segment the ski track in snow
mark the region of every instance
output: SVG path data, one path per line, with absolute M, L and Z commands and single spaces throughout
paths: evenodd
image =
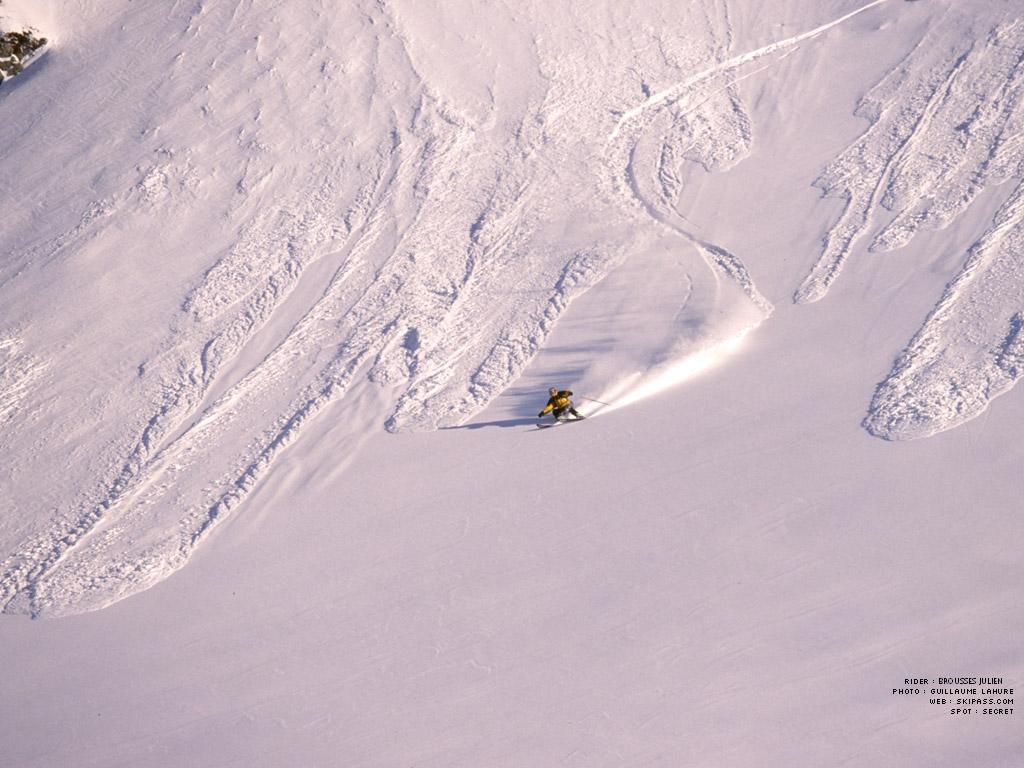
M 546 89 L 497 141 L 430 80 L 429 63 L 418 59 L 417 41 L 405 34 L 399 13 L 372 6 L 341 21 L 346 60 L 372 64 L 344 72 L 324 31 L 322 61 L 309 62 L 305 47 L 265 32 L 259 17 L 200 7 L 179 17 L 189 56 L 173 55 L 174 71 L 161 87 L 190 89 L 193 112 L 155 119 L 166 136 L 151 136 L 153 161 L 124 168 L 124 188 L 91 205 L 72 227 L 19 254 L 0 288 L 14 286 L 27 271 L 59 268 L 85 247 L 99 248 L 122 227 L 151 218 L 195 216 L 215 180 L 228 188 L 223 216 L 237 223 L 237 234 L 188 291 L 166 338 L 139 366 L 132 397 L 138 410 L 105 434 L 93 461 L 108 468 L 17 542 L 0 566 L 0 603 L 5 611 L 52 616 L 98 609 L 162 580 L 186 562 L 196 546 L 247 494 L 310 420 L 355 389 L 378 388 L 394 407 L 351 427 L 364 433 L 382 421 L 388 430 L 429 429 L 464 422 L 518 377 L 570 303 L 625 259 L 637 224 L 666 226 L 695 248 L 713 273 L 738 289 L 707 304 L 704 343 L 736 332 L 731 324 L 716 330 L 722 316 L 763 319 L 771 310 L 738 259 L 719 246 L 702 242 L 671 219 L 687 160 L 711 170 L 729 167 L 748 153 L 752 131 L 733 82 L 713 82 L 651 109 L 619 133 L 618 152 L 604 152 L 612 111 L 594 107 L 611 98 L 601 73 L 626 71 L 620 61 L 634 57 L 634 72 L 653 72 L 663 79 L 693 66 L 701 54 L 723 58 L 732 40 L 725 10 L 707 11 L 699 21 L 716 47 L 703 53 L 658 30 L 647 30 L 646 45 L 612 41 L 594 51 L 581 44 L 579 61 L 545 54 L 543 40 L 536 43 Z M 289 147 L 263 127 L 267 115 L 318 107 L 325 98 L 341 98 L 328 82 L 344 73 L 352 123 L 367 127 L 351 138 L 336 124 L 300 140 L 317 160 L 311 168 L 288 163 Z M 186 85 L 205 69 L 250 67 L 260 96 L 223 91 L 216 77 L 205 88 Z M 282 102 L 288 72 L 317 65 L 325 81 L 301 106 Z M 215 138 L 210 148 L 173 149 L 174 120 L 205 120 Z M 552 231 L 546 213 L 561 206 L 580 212 L 583 230 Z M 256 40 L 246 49 L 222 50 L 223 36 L 207 32 L 233 28 L 238 39 Z M 219 157 L 230 149 L 243 157 L 233 181 Z M 634 178 L 634 184 L 606 194 L 608 178 Z M 683 356 L 700 347 L 690 343 L 673 351 Z
M 757 289 L 741 259 L 721 246 L 707 242 L 695 234 L 677 209 L 680 186 L 679 174 L 682 162 L 688 160 L 700 163 L 708 171 L 729 168 L 748 153 L 752 138 L 750 120 L 739 100 L 737 85 L 742 79 L 760 71 L 736 74 L 744 66 L 775 53 L 787 52 L 887 0 L 874 0 L 838 18 L 805 32 L 729 58 L 723 57 L 731 40 L 731 29 L 724 11 L 726 28 L 725 47 L 715 52 L 720 61 L 650 96 L 639 106 L 623 111 L 607 140 L 606 151 L 612 168 L 625 169 L 613 179 L 613 185 L 620 195 L 625 188 L 652 218 L 678 235 L 697 250 L 711 268 L 740 288 L 760 315 L 729 334 L 729 338 L 739 338 L 772 314 L 773 306 Z M 652 133 L 658 136 L 653 150 L 644 151 L 642 138 Z M 711 337 L 705 341 L 705 348 L 721 344 L 729 339 Z
M 877 228 L 867 250 L 877 253 L 904 247 L 920 229 L 943 229 L 963 213 L 986 188 L 1024 177 L 1024 24 L 996 8 L 984 13 L 951 11 L 931 27 L 913 51 L 865 96 L 856 112 L 872 122 L 862 136 L 825 169 L 815 183 L 828 195 L 845 199 L 845 209 L 826 236 L 822 255 L 794 296 L 797 304 L 823 299 L 858 242 Z M 990 228 L 970 250 L 963 267 L 875 393 L 863 425 L 871 434 L 888 439 L 908 439 L 928 436 L 956 426 L 983 412 L 992 398 L 1008 390 L 1019 376 L 1014 356 L 1024 298 L 1021 291 L 1021 207 L 1019 186 L 993 220 Z M 977 33 L 962 35 L 965 25 Z
M 717 307 L 726 309 L 734 321 L 708 327 L 705 337 L 690 343 L 681 356 L 697 356 L 738 341 L 773 313 L 772 303 L 762 295 L 741 259 L 724 247 L 701 238 L 677 210 L 685 161 L 698 163 L 707 171 L 726 170 L 748 155 L 753 137 L 750 119 L 739 98 L 738 83 L 766 67 L 739 74 L 740 68 L 774 53 L 785 52 L 886 1 L 874 0 L 847 14 L 808 31 L 738 55 L 726 57 L 733 36 L 726 8 L 721 11 L 723 32 L 718 37 L 722 44 L 710 54 L 719 62 L 649 96 L 641 105 L 623 111 L 605 143 L 606 164 L 611 171 L 612 194 L 622 197 L 679 238 L 681 248 L 693 247 L 719 281 Z M 648 372 L 649 385 L 669 374 L 679 361 L 673 360 Z M 740 289 L 742 296 L 730 293 L 726 285 Z
M 798 45 L 802 42 L 813 38 L 867 10 L 888 1 L 886 0 L 874 0 L 834 20 L 808 31 L 730 58 L 690 76 L 685 80 L 650 96 L 642 105 L 624 111 L 609 139 L 614 140 L 626 125 L 647 113 L 653 108 L 669 105 L 687 95 L 692 88 L 713 76 L 728 72 L 760 58 Z
M 493 116 L 473 113 L 433 80 L 430 59 L 403 25 L 402 11 L 371 6 L 351 12 L 340 54 L 322 31 L 323 60 L 309 65 L 303 46 L 291 47 L 283 35 L 255 34 L 253 46 L 231 52 L 210 29 L 261 30 L 260 17 L 199 8 L 181 15 L 183 32 L 168 89 L 195 78 L 204 67 L 249 66 L 261 96 L 219 93 L 217 81 L 191 90 L 190 105 L 244 158 L 223 216 L 238 223 L 236 236 L 183 298 L 181 311 L 162 344 L 139 365 L 138 411 L 107 439 L 96 461 L 109 467 L 20 542 L 0 565 L 0 603 L 6 612 L 57 615 L 95 609 L 152 585 L 182 566 L 205 535 L 238 505 L 308 422 L 354 389 L 379 388 L 391 404 L 378 423 L 393 432 L 462 424 L 520 375 L 568 306 L 630 255 L 631 232 L 652 227 L 669 233 L 706 266 L 707 278 L 692 272 L 686 301 L 700 325 L 653 351 L 649 385 L 681 361 L 734 343 L 774 311 L 737 255 L 698 236 L 677 208 L 689 164 L 724 171 L 748 155 L 754 131 L 737 89 L 748 64 L 794 47 L 885 1 L 875 0 L 814 29 L 732 57 L 733 32 L 725 5 L 699 5 L 692 20 L 709 46 L 703 49 L 656 27 L 636 33 L 637 39 L 580 45 L 578 59 L 533 40 L 544 87 L 495 141 Z M 861 109 L 876 115 L 876 125 L 818 181 L 827 192 L 848 195 L 848 209 L 829 237 L 835 244 L 801 290 L 799 301 L 825 292 L 877 206 L 898 212 L 872 247 L 896 247 L 921 226 L 942 226 L 963 209 L 988 179 L 1008 179 L 1019 160 L 1019 24 L 994 28 L 980 51 L 959 51 L 952 66 L 921 74 L 924 43 L 866 98 Z M 124 190 L 91 203 L 73 226 L 17 254 L 0 280 L 2 290 L 26 271 L 61 263 L 120 223 L 146 216 L 186 216 L 200 204 L 204 180 L 224 174 L 217 160 L 154 135 L 151 161 L 131 167 Z M 311 112 L 340 94 L 328 84 L 344 76 L 357 136 L 335 125 L 302 141 L 317 163 L 305 168 L 281 162 L 290 150 L 261 128 L 266 113 L 287 113 L 287 72 L 317 65 L 326 84 L 308 97 Z M 903 435 L 909 422 L 954 422 L 908 402 L 908 391 L 922 392 L 921 350 L 908 351 L 876 395 L 866 426 L 883 437 Z M 1020 301 L 1000 294 L 999 344 L 983 343 L 987 396 L 1006 389 L 1016 377 Z M 975 84 L 973 95 L 998 94 L 955 128 L 981 139 L 933 158 L 930 131 L 956 114 L 956 92 Z M 1010 204 L 999 225 L 972 250 L 976 273 L 1011 261 L 1018 217 Z M 547 214 L 561 205 L 598 224 L 573 232 L 547 229 Z M 600 107 L 639 87 L 646 100 L 618 113 Z M 932 322 L 919 335 L 923 349 L 953 326 Z M 26 403 L 26 384 L 10 388 L 11 412 Z M 884 121 L 908 87 L 913 91 L 890 125 Z M 949 306 L 965 293 L 966 276 L 950 287 Z M 851 177 L 876 180 L 851 192 L 842 185 Z M 971 410 L 952 396 L 938 409 Z M 982 72 L 1003 71 L 1003 80 L 982 81 Z M 22 383 L 38 375 L 39 366 L 26 365 Z M 590 39 L 583 25 L 561 33 Z M 371 415 L 355 432 L 376 426 Z M 655 92 L 652 82 L 676 82 Z M 353 69 L 341 61 L 370 62 Z

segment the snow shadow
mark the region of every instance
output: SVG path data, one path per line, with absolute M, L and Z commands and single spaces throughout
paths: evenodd
M 488 427 L 499 427 L 503 428 L 525 426 L 533 425 L 539 420 L 535 417 L 524 417 L 522 418 L 516 418 L 478 422 L 455 426 L 441 427 L 442 430 L 451 430 L 480 429 Z

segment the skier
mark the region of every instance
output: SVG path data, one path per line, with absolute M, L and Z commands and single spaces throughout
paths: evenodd
M 581 419 L 585 418 L 576 411 L 571 400 L 572 391 L 568 390 L 560 390 L 552 386 L 549 390 L 549 399 L 543 410 L 538 415 L 539 419 L 549 412 L 553 412 L 554 419 L 558 421 L 568 420 L 562 418 L 566 412 L 570 413 L 576 419 Z

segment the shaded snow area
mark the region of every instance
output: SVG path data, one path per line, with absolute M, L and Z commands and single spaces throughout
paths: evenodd
M 37 422 L 12 427 L 8 439 L 22 441 L 26 432 L 59 442 L 69 424 L 88 437 L 77 446 L 88 458 L 65 472 L 53 492 L 52 511 L 26 522 L 27 534 L 4 565 L 0 592 L 7 611 L 56 614 L 99 607 L 151 584 L 182 564 L 213 523 L 238 504 L 310 420 L 340 398 L 375 398 L 351 428 L 357 433 L 382 420 L 389 431 L 433 429 L 465 422 L 518 377 L 568 305 L 630 256 L 656 248 L 678 250 L 684 263 L 667 332 L 634 350 L 640 373 L 754 327 L 771 312 L 737 255 L 698 239 L 669 219 L 687 159 L 713 170 L 738 161 L 750 148 L 750 124 L 725 66 L 622 126 L 616 110 L 643 89 L 637 70 L 668 79 L 726 53 L 731 30 L 725 7 L 698 8 L 685 20 L 694 40 L 664 42 L 654 27 L 592 45 L 593 25 L 617 28 L 614 8 L 581 27 L 574 13 L 552 15 L 548 37 L 533 38 L 533 18 L 513 46 L 499 12 L 468 45 L 514 50 L 490 66 L 452 68 L 427 32 L 452 27 L 415 9 L 352 7 L 323 14 L 314 5 L 262 11 L 227 5 L 167 13 L 156 6 L 96 21 L 116 27 L 117 47 L 156 47 L 148 73 L 124 74 L 106 51 L 82 68 L 58 106 L 75 123 L 58 163 L 83 187 L 41 185 L 35 205 L 60 205 L 60 213 L 40 223 L 25 194 L 11 203 L 22 213 L 5 233 L 5 287 L 14 297 L 10 320 L 36 329 L 60 327 L 61 349 L 44 350 L 64 389 Z M 38 504 L 37 478 L 54 456 L 41 451 L 18 461 L 12 509 Z M 620 384 L 615 370 L 587 379 L 597 393 Z M 11 138 L 16 146 L 35 144 L 44 128 L 26 129 Z M 84 281 L 92 288 L 86 301 L 67 301 Z M 92 143 L 93 131 L 115 132 L 110 142 Z M 108 378 L 118 395 L 94 387 L 97 378 Z
M 719 0 L 574 3 L 79 0 L 3 0 L 0 30 L 27 29 L 49 41 L 29 68 L 0 88 L 0 597 L 2 766 L 627 766 L 1015 766 L 1024 752 L 1018 714 L 957 713 L 928 700 L 940 677 L 989 676 L 1023 686 L 1020 521 L 1024 346 L 1024 11 L 1004 0 Z M 542 431 L 535 426 L 549 386 L 571 389 L 586 422 Z M 923 677 L 922 693 L 895 693 Z

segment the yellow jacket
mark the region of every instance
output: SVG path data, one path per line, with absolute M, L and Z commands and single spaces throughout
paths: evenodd
M 545 415 L 555 409 L 562 409 L 573 406 L 570 398 L 573 394 L 572 391 L 564 390 L 566 391 L 559 391 L 554 395 L 550 397 L 546 405 L 539 416 Z

